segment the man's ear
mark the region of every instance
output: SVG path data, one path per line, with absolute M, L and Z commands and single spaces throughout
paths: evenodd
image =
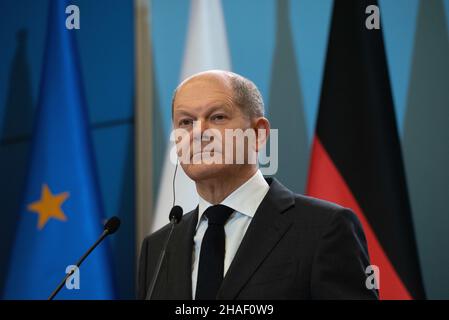
M 254 120 L 254 125 L 253 127 L 255 131 L 256 135 L 256 152 L 259 152 L 262 147 L 266 144 L 268 137 L 270 133 L 270 124 L 267 118 L 263 117 L 259 117 Z

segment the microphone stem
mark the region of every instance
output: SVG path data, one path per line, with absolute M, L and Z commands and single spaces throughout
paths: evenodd
M 82 263 L 87 257 L 103 240 L 109 233 L 109 230 L 106 229 L 97 240 L 89 249 L 78 261 L 76 264 L 76 267 L 79 268 Z M 53 300 L 56 295 L 57 295 L 64 285 L 66 281 L 75 271 L 75 269 L 73 269 L 68 273 L 66 275 L 55 290 L 52 293 L 49 297 L 48 300 Z

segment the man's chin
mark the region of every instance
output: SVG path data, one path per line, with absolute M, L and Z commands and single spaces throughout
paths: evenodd
M 223 175 L 229 165 L 221 164 L 186 164 L 181 165 L 187 176 L 191 179 L 195 181 L 199 181 L 209 179 L 217 178 Z

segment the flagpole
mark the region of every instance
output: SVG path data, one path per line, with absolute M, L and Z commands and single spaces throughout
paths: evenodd
M 140 246 L 145 236 L 149 234 L 152 211 L 153 198 L 152 181 L 153 177 L 152 166 L 152 133 L 151 126 L 153 115 L 153 105 L 152 62 L 151 45 L 149 27 L 149 9 L 147 0 L 134 0 L 135 20 L 135 118 L 135 181 L 136 191 L 135 195 L 136 205 L 135 219 L 136 239 L 136 260 L 140 251 Z

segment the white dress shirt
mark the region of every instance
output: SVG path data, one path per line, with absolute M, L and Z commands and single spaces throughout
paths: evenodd
M 225 226 L 225 246 L 224 275 L 225 275 L 237 251 L 249 225 L 256 211 L 269 189 L 269 186 L 259 169 L 255 174 L 243 184 L 222 201 L 220 204 L 225 205 L 235 210 L 231 215 Z M 195 299 L 198 272 L 200 253 L 202 241 L 208 225 L 206 216 L 203 215 L 204 212 L 211 204 L 200 196 L 199 197 L 198 222 L 194 239 L 193 253 L 192 260 L 192 297 Z

